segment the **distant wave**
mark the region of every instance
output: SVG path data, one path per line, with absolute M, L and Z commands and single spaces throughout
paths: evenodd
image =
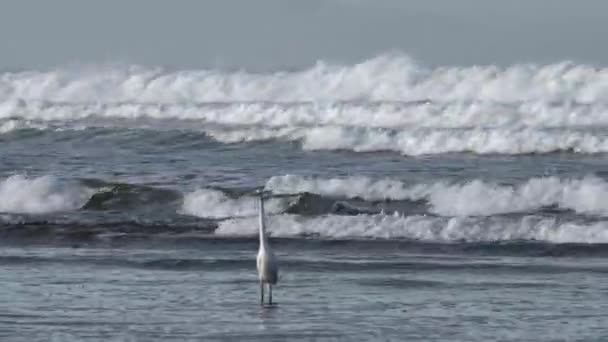
M 516 65 L 505 68 L 491 66 L 427 68 L 400 54 L 386 54 L 352 65 L 332 65 L 321 62 L 305 70 L 256 73 L 244 71 L 206 70 L 165 71 L 161 69 L 136 66 L 95 67 L 0 74 L 0 135 L 27 129 L 56 132 L 100 126 L 108 128 L 142 128 L 136 122 L 146 120 L 148 129 L 184 129 L 199 132 L 221 143 L 239 143 L 265 140 L 296 141 L 306 150 L 390 151 L 408 155 L 455 153 L 498 154 L 518 154 L 564 152 L 593 154 L 608 152 L 608 137 L 604 128 L 608 127 L 608 70 L 567 63 L 545 65 Z
M 86 131 L 87 128 L 99 128 L 105 130 L 143 130 L 137 135 L 143 139 L 154 136 L 154 131 L 168 131 L 166 146 L 171 146 L 171 134 L 175 135 L 175 141 L 179 142 L 188 139 L 195 143 L 206 137 L 215 141 L 228 144 L 267 141 L 296 142 L 305 150 L 313 151 L 328 150 L 341 150 L 359 152 L 387 151 L 409 156 L 430 155 L 450 153 L 501 154 L 517 155 L 562 152 L 586 154 L 608 153 L 608 135 L 600 129 L 592 128 L 539 129 L 533 128 L 468 128 L 464 129 L 422 128 L 392 129 L 334 126 L 294 127 L 296 126 L 273 127 L 255 126 L 222 126 L 191 123 L 173 123 L 160 122 L 156 124 L 145 123 L 133 124 L 122 122 L 87 122 L 50 123 L 12 120 L 0 123 L 0 136 L 10 139 L 17 137 L 20 131 L 33 130 L 48 134 L 59 134 L 69 131 L 84 131 L 79 136 L 84 138 L 99 131 Z M 185 132 L 194 133 L 184 136 Z
M 117 103 L 79 102 L 74 103 L 33 100 L 8 100 L 0 104 L 0 120 L 27 120 L 67 122 L 74 120 L 95 119 L 140 119 L 187 120 L 229 126 L 302 127 L 331 126 L 398 129 L 417 128 L 457 129 L 478 127 L 485 128 L 551 128 L 608 126 L 608 104 L 596 103 L 546 102 L 542 101 L 502 103 L 474 100 L 436 101 L 394 102 L 390 101 L 370 102 L 267 102 L 263 101 L 241 102 L 237 101 L 204 103 L 188 102 L 180 104 L 140 103 L 135 102 Z
M 268 73 L 254 73 L 246 71 L 202 70 L 187 70 L 171 72 L 162 69 L 137 66 L 108 66 L 59 69 L 55 70 L 3 73 L 0 78 L 0 101 L 17 100 L 39 100 L 57 102 L 83 102 L 103 103 L 128 102 L 173 104 L 209 102 L 258 101 L 288 102 L 313 101 L 416 101 L 424 100 L 443 101 L 477 100 L 503 102 L 538 101 L 551 102 L 608 103 L 608 72 L 604 69 L 566 62 L 546 65 L 515 65 L 504 68 L 492 66 L 448 67 L 428 68 L 414 61 L 406 55 L 394 53 L 381 55 L 353 65 L 337 65 L 320 61 L 309 68 L 298 71 L 279 70 Z
M 221 142 L 232 143 L 271 140 L 275 139 L 300 142 L 305 150 L 346 150 L 358 152 L 392 151 L 411 156 L 467 152 L 479 154 L 524 154 L 562 152 L 584 153 L 589 154 L 608 152 L 608 136 L 603 132 L 572 130 L 542 130 L 525 128 L 487 129 L 474 128 L 470 129 L 414 129 L 392 130 L 372 128 L 355 128 L 332 126 L 322 126 L 309 128 L 290 127 L 276 128 L 253 127 L 236 129 L 230 128 L 217 128 L 206 130 L 207 135 Z

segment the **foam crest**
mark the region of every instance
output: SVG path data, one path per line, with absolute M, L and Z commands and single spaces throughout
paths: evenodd
M 8 121 L 1 122 L 0 125 L 0 134 L 4 134 L 16 130 L 23 128 L 24 128 L 24 125 L 20 122 L 22 121 L 14 120 L 6 120 Z
M 62 182 L 56 178 L 49 176 L 44 176 L 36 178 L 28 178 L 22 175 L 14 175 L 0 181 L 0 212 L 9 213 L 22 213 L 37 214 L 54 212 L 75 210 L 81 208 L 93 194 L 93 190 L 74 184 Z
M 596 177 L 587 177 L 582 179 L 568 180 L 563 180 L 553 177 L 532 179 L 525 183 L 515 186 L 501 186 L 476 180 L 462 185 L 455 185 L 447 186 L 440 191 L 432 192 L 428 195 L 434 211 L 446 215 L 489 215 L 501 213 L 518 212 L 532 210 L 545 206 L 555 205 L 561 208 L 574 210 L 579 213 L 602 215 L 608 215 L 608 183 Z
M 31 129 L 44 130 L 48 128 L 49 126 L 43 123 L 39 123 L 28 120 L 24 120 L 10 119 L 11 120 L 0 121 L 0 134 L 5 134 L 20 130 L 27 129 Z
M 608 243 L 608 222 L 601 222 L 590 224 L 583 224 L 572 222 L 560 222 L 554 219 L 531 216 L 526 216 L 517 220 L 494 217 L 472 218 L 474 217 L 462 218 L 458 217 L 450 218 L 419 216 L 396 216 L 376 215 L 336 216 L 332 215 L 312 218 L 305 218 L 293 215 L 278 215 L 267 218 L 267 230 L 271 236 L 280 237 L 313 236 L 334 239 L 361 238 L 386 239 L 408 239 L 432 242 L 489 242 L 522 240 L 533 241 L 542 241 L 554 243 Z M 227 236 L 255 236 L 257 227 L 254 218 L 232 219 L 221 222 L 215 234 Z
M 351 177 L 339 179 L 325 179 L 289 175 L 271 177 L 265 188 L 276 193 L 290 193 L 307 192 L 336 197 L 358 197 L 368 200 L 414 200 L 427 199 L 432 213 L 448 216 L 487 216 L 496 214 L 532 211 L 540 208 L 554 205 L 564 209 L 569 209 L 584 214 L 608 216 L 608 183 L 598 177 L 590 176 L 579 179 L 560 179 L 556 177 L 533 178 L 523 183 L 514 185 L 503 185 L 475 180 L 464 183 L 437 182 L 432 184 L 409 184 L 396 180 L 385 179 L 375 180 L 365 177 Z
M 416 128 L 394 129 L 367 127 L 325 126 L 246 126 L 240 125 L 228 126 L 216 125 L 212 119 L 203 118 L 200 124 L 190 122 L 155 124 L 141 126 L 150 129 L 164 129 L 174 127 L 181 129 L 200 131 L 215 140 L 224 143 L 233 143 L 278 140 L 299 142 L 303 149 L 312 151 L 321 150 L 348 150 L 358 152 L 389 151 L 412 156 L 451 153 L 502 154 L 520 154 L 562 152 L 568 152 L 592 154 L 608 152 L 608 137 L 601 131 L 594 129 L 571 128 L 567 129 L 552 129 L 511 127 L 497 128 L 463 128 L 459 129 L 437 128 Z M 0 134 L 28 128 L 43 130 L 51 128 L 57 131 L 68 129 L 81 129 L 100 125 L 108 127 L 133 127 L 124 122 L 94 120 L 89 123 L 74 120 L 95 116 L 98 112 L 91 109 L 72 116 L 64 116 L 65 112 L 59 111 L 53 113 L 41 122 L 33 121 L 33 114 L 26 120 L 11 119 L 0 122 Z M 140 118 L 139 113 L 116 109 L 103 114 L 110 118 L 122 118 L 135 119 Z M 142 116 L 162 119 L 163 112 L 151 112 Z M 44 120 L 66 120 L 64 124 L 54 122 L 45 124 Z M 200 117 L 200 112 L 193 111 L 194 117 Z M 191 119 L 186 116 L 182 119 Z M 213 124 L 206 125 L 207 121 Z
M 287 175 L 283 176 L 274 176 L 269 179 L 264 188 L 278 194 L 288 194 L 308 192 L 330 197 L 335 197 L 360 198 L 373 201 L 378 200 L 387 200 L 420 199 L 428 194 L 428 190 L 424 187 L 410 187 L 405 183 L 397 180 L 385 179 L 375 180 L 371 178 L 362 176 L 356 176 L 345 178 L 337 178 L 327 179 L 312 177 L 306 177 L 294 175 Z
M 511 129 L 521 127 L 545 128 L 584 127 L 608 126 L 608 105 L 600 104 L 555 104 L 540 102 L 532 102 L 505 104 L 478 101 L 434 102 L 425 101 L 409 103 L 397 102 L 358 103 L 341 102 L 319 103 L 300 102 L 294 103 L 264 103 L 266 102 L 187 104 L 113 103 L 59 103 L 28 100 L 30 101 L 9 101 L 0 105 L 0 118 L 45 121 L 68 121 L 88 119 L 137 119 L 186 120 L 230 126 L 300 127 L 332 126 L 400 129 L 409 128 L 465 128 L 478 127 Z
M 479 154 L 514 154 L 546 153 L 562 151 L 591 154 L 608 152 L 608 137 L 601 132 L 572 130 L 547 130 L 526 128 L 518 129 L 484 129 L 480 128 L 462 129 L 413 129 L 399 130 L 329 126 L 308 128 L 291 127 L 273 128 L 258 127 L 240 128 L 212 128 L 205 130 L 209 136 L 223 143 L 247 142 L 276 139 L 300 142 L 305 150 L 348 150 L 358 152 L 392 151 L 411 156 L 433 154 L 469 152 Z
M 107 66 L 59 69 L 50 71 L 31 71 L 0 74 L 0 101 L 19 99 L 67 102 L 81 101 L 106 103 L 117 102 L 179 103 L 194 102 L 273 101 L 289 102 L 300 101 L 413 101 L 430 99 L 437 101 L 466 100 L 474 99 L 503 102 L 540 100 L 544 101 L 605 102 L 608 97 L 608 70 L 570 63 L 562 63 L 546 65 L 515 65 L 505 68 L 492 66 L 450 67 L 429 68 L 422 66 L 404 54 L 395 53 L 382 55 L 351 65 L 336 65 L 320 61 L 311 67 L 297 71 L 279 71 L 267 73 L 257 73 L 245 71 L 207 70 L 168 71 L 158 68 L 149 68 L 138 66 Z
M 254 216 L 258 215 L 258 208 L 256 198 L 247 196 L 236 198 L 232 198 L 220 190 L 210 189 L 199 189 L 185 195 L 180 212 L 187 215 L 191 215 L 204 218 L 221 218 L 247 216 Z M 287 199 L 271 199 L 265 202 L 266 213 L 276 213 L 285 210 L 287 206 Z
M 608 183 L 598 177 L 586 177 L 582 179 L 574 179 L 562 180 L 555 177 L 547 177 L 545 178 L 534 178 L 525 183 L 514 186 L 502 186 L 477 180 L 461 185 L 451 185 L 430 193 L 429 198 L 435 212 L 447 215 L 489 215 L 502 213 L 528 211 L 543 207 L 555 205 L 561 208 L 573 210 L 579 213 L 608 216 Z
M 307 150 L 391 151 L 407 155 L 467 152 L 482 154 L 519 154 L 564 151 L 579 153 L 608 153 L 608 138 L 601 129 L 608 126 L 608 69 L 565 63 L 545 65 L 516 65 L 505 68 L 491 66 L 425 68 L 405 55 L 396 53 L 381 55 L 352 65 L 338 65 L 319 62 L 306 69 L 261 73 L 210 69 L 173 71 L 139 66 L 110 66 L 71 68 L 43 71 L 0 73 L 0 121 L 0 134 L 31 127 L 42 129 L 70 126 L 77 122 L 85 127 L 101 123 L 111 127 L 121 127 L 136 119 L 151 119 L 180 124 L 187 123 L 190 130 L 200 130 L 220 142 L 229 143 L 271 140 L 297 141 Z

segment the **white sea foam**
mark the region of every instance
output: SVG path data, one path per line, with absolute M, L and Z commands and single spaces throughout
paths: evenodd
M 0 74 L 0 99 L 44 100 L 66 102 L 82 101 L 107 103 L 112 102 L 138 102 L 161 103 L 255 101 L 368 101 L 463 100 L 476 99 L 503 102 L 538 100 L 547 101 L 608 102 L 608 70 L 590 66 L 567 63 L 544 65 L 516 65 L 505 68 L 492 66 L 452 67 L 429 68 L 422 66 L 404 54 L 385 54 L 351 65 L 332 65 L 321 61 L 309 68 L 299 71 L 281 71 L 269 73 L 253 73 L 245 71 L 199 70 L 188 70 L 171 72 L 160 69 L 135 66 L 111 66 L 61 69 L 50 71 L 32 71 Z
M 116 118 L 121 119 L 137 119 L 141 118 L 160 119 L 195 120 L 200 122 L 234 126 L 252 125 L 268 127 L 298 127 L 335 126 L 400 129 L 407 128 L 469 128 L 473 127 L 500 128 L 532 127 L 541 128 L 587 127 L 608 125 L 608 105 L 600 103 L 586 105 L 565 103 L 559 105 L 542 102 L 531 102 L 504 104 L 498 103 L 473 101 L 397 103 L 391 102 L 380 102 L 376 103 L 360 102 L 355 103 L 345 102 L 311 103 L 307 102 L 279 103 L 250 102 L 246 103 L 199 103 L 169 104 L 141 103 L 60 103 L 28 100 L 30 101 L 8 101 L 0 104 L 0 118 L 17 118 L 42 121 L 66 121 L 86 119 Z
M 520 129 L 424 129 L 390 130 L 370 128 L 353 128 L 332 126 L 308 128 L 289 127 L 275 128 L 254 127 L 233 129 L 219 128 L 211 128 L 205 131 L 210 137 L 224 143 L 246 142 L 275 139 L 301 142 L 305 150 L 349 150 L 357 152 L 392 151 L 412 156 L 432 154 L 470 152 L 481 154 L 514 154 L 545 153 L 561 151 L 568 151 L 591 154 L 608 152 L 608 136 L 602 132 L 573 130 L 543 130 L 526 128 Z
M 245 216 L 255 216 L 258 212 L 257 201 L 255 197 L 244 196 L 237 198 L 231 198 L 222 191 L 213 189 L 200 189 L 184 195 L 184 200 L 180 212 L 184 214 L 207 218 L 221 218 Z M 288 203 L 288 199 L 272 199 L 266 202 L 266 211 L 269 213 L 275 213 L 280 212 L 286 209 Z
M 437 242 L 478 242 L 524 240 L 533 240 L 557 243 L 608 243 L 608 221 L 591 224 L 583 224 L 572 222 L 560 222 L 554 219 L 528 216 L 516 220 L 512 219 L 492 217 L 475 218 L 471 217 L 464 218 L 456 217 L 450 218 L 419 216 L 376 215 L 336 216 L 332 215 L 312 218 L 306 218 L 293 215 L 275 215 L 267 218 L 267 228 L 271 236 L 282 237 L 291 237 L 305 235 L 313 235 L 331 239 L 352 238 L 390 239 L 401 238 Z M 229 219 L 220 223 L 215 234 L 229 236 L 250 236 L 256 234 L 257 225 L 254 218 Z
M 608 216 L 608 183 L 598 177 L 590 176 L 578 179 L 563 179 L 552 177 L 533 178 L 523 183 L 510 186 L 475 180 L 463 183 L 438 182 L 430 184 L 408 184 L 397 180 L 385 179 L 376 180 L 365 177 L 353 177 L 337 179 L 325 179 L 289 175 L 273 177 L 266 183 L 266 188 L 276 193 L 287 193 L 310 192 L 328 196 L 359 197 L 369 200 L 391 199 L 396 200 L 413 200 L 428 199 L 430 211 L 440 215 L 451 216 L 490 215 L 503 213 L 531 211 L 543 207 L 555 205 L 561 208 L 573 210 L 579 213 Z
M 264 125 L 244 126 L 234 119 L 235 125 L 219 126 L 214 124 L 225 120 L 210 118 L 203 118 L 201 124 L 169 124 L 165 122 L 159 125 L 149 124 L 141 126 L 150 129 L 162 129 L 174 127 L 203 132 L 211 138 L 224 143 L 232 143 L 268 140 L 298 141 L 305 150 L 349 150 L 359 152 L 384 151 L 392 151 L 407 155 L 414 155 L 469 152 L 480 154 L 512 154 L 545 153 L 563 151 L 592 154 L 608 152 L 608 135 L 592 127 L 584 129 L 580 127 L 559 129 L 529 128 L 519 126 L 494 128 L 463 128 L 419 127 L 392 129 L 374 127 L 322 126 L 280 126 Z M 67 115 L 56 107 L 50 107 L 50 112 L 44 112 L 49 116 L 35 118 L 43 112 L 29 111 L 26 120 L 10 119 L 0 123 L 0 134 L 26 128 L 62 130 L 69 129 L 82 129 L 88 127 L 86 122 L 74 120 L 92 118 L 91 127 L 98 126 L 111 127 L 125 125 L 125 122 L 103 122 L 98 120 L 103 118 L 134 119 L 143 117 L 163 119 L 165 113 L 153 111 L 141 116 L 139 111 L 130 112 L 128 106 L 124 110 L 114 108 L 108 112 L 97 111 L 92 108 Z M 180 118 L 190 120 L 202 113 L 192 110 L 191 117 L 187 115 Z M 47 120 L 54 120 L 52 124 L 43 122 Z M 65 124 L 56 123 L 64 119 Z M 244 119 L 252 122 L 256 119 Z M 215 125 L 204 125 L 209 122 Z
M 29 120 L 10 119 L 5 121 L 0 121 L 0 134 L 4 134 L 24 129 L 31 129 L 44 130 L 48 128 L 49 126 L 43 123 L 37 122 L 33 122 Z
M 0 134 L 2 134 L 10 132 L 19 129 L 21 129 L 23 126 L 20 120 L 9 120 L 1 123 L 0 124 Z
M 408 155 L 460 152 L 512 154 L 570 151 L 581 153 L 608 153 L 608 136 L 600 128 L 608 126 L 608 69 L 565 63 L 546 65 L 516 65 L 505 68 L 490 66 L 426 68 L 401 54 L 386 54 L 352 65 L 332 65 L 322 62 L 304 70 L 255 73 L 243 71 L 206 70 L 165 71 L 161 69 L 136 66 L 113 66 L 34 71 L 0 74 L 0 119 L 13 119 L 69 125 L 80 120 L 80 126 L 110 119 L 109 127 L 136 119 L 186 120 L 198 122 L 189 129 L 200 130 L 218 141 L 228 143 L 276 139 L 301 142 L 306 150 L 393 151 Z M 0 133 L 22 128 L 23 121 L 8 121 L 1 124 Z
M 52 176 L 44 176 L 36 178 L 29 178 L 22 175 L 14 175 L 0 181 L 0 212 L 11 213 L 25 213 L 36 214 L 63 211 L 75 210 L 81 208 L 93 194 L 93 190 L 75 184 L 63 182 Z
M 294 175 L 287 175 L 283 176 L 275 176 L 270 178 L 264 188 L 278 194 L 289 194 L 307 192 L 328 196 L 344 197 L 351 198 L 359 197 L 368 200 L 386 200 L 421 199 L 428 194 L 428 190 L 425 186 L 413 187 L 405 183 L 398 180 L 386 179 L 380 179 L 376 180 L 368 177 L 360 176 L 354 176 L 346 178 L 334 178 L 328 179 L 312 177 L 306 177 Z

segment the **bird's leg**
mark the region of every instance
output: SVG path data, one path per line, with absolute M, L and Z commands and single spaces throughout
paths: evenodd
M 269 295 L 269 305 L 272 305 L 272 284 L 269 283 L 268 285 Z
M 263 305 L 264 303 L 264 283 L 260 281 L 260 289 L 261 299 L 260 304 Z

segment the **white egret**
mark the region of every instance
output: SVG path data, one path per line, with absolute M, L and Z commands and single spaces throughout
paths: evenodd
M 260 285 L 261 305 L 264 305 L 264 286 L 267 285 L 269 294 L 269 305 L 272 305 L 272 286 L 278 282 L 278 260 L 274 255 L 269 244 L 266 234 L 265 220 L 264 205 L 263 192 L 260 190 L 259 205 L 259 248 L 257 256 L 257 269 L 259 277 Z

